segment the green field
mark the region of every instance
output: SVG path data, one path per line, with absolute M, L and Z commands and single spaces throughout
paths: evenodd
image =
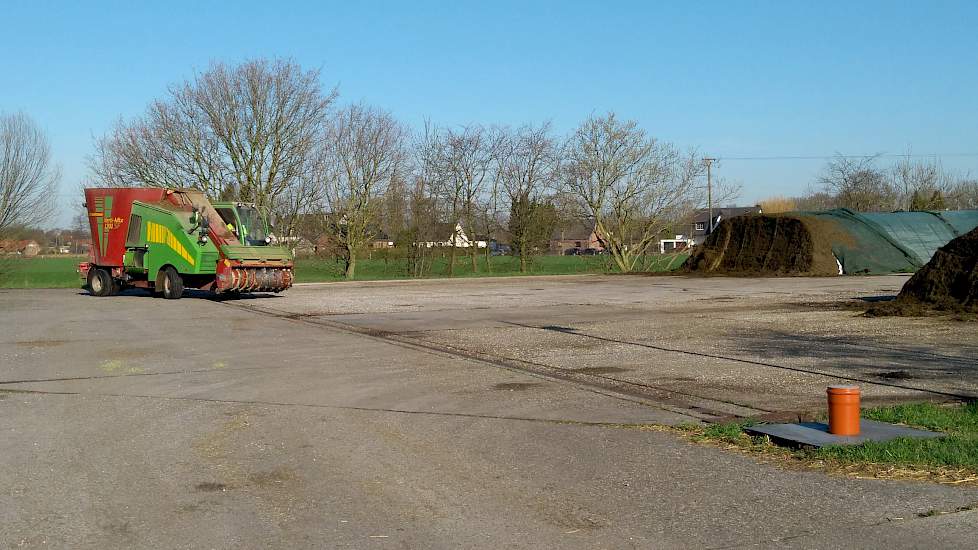
M 77 272 L 78 264 L 86 260 L 86 256 L 52 256 L 48 257 L 20 258 L 12 257 L 0 257 L 0 288 L 77 288 L 81 286 L 80 277 Z
M 31 258 L 0 258 L 0 288 L 78 288 L 81 284 L 76 266 L 87 258 L 80 256 L 50 256 Z M 611 267 L 607 256 L 540 256 L 533 259 L 526 275 L 557 275 L 599 273 L 613 273 L 618 271 Z M 455 277 L 515 276 L 520 275 L 518 258 L 510 256 L 491 257 L 488 265 L 484 257 L 478 258 L 478 271 L 472 272 L 470 257 L 456 258 Z M 356 280 L 411 279 L 407 261 L 403 259 L 390 259 L 374 258 L 357 260 Z M 320 258 L 299 258 L 296 262 L 296 282 L 326 282 L 343 280 L 343 261 Z M 649 257 L 647 271 L 660 272 L 678 268 L 685 259 L 685 255 Z M 436 258 L 428 272 L 428 278 L 448 277 L 448 259 Z

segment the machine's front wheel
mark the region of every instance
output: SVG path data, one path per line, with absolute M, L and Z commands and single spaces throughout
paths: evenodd
M 160 288 L 165 299 L 178 299 L 182 296 L 184 289 L 184 285 L 181 277 L 173 267 L 167 267 L 162 271 L 158 277 L 158 288 Z
M 113 292 L 115 285 L 109 272 L 103 269 L 94 267 L 89 270 L 88 277 L 88 288 L 91 295 L 99 297 L 110 296 Z

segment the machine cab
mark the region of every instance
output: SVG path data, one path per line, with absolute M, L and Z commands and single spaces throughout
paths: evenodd
M 226 228 L 230 232 L 244 245 L 251 246 L 266 246 L 272 243 L 270 228 L 264 215 L 254 204 L 237 202 L 233 203 L 212 203 Z

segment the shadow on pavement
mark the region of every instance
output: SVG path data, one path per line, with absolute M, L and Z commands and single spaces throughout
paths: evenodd
M 269 293 L 258 293 L 216 294 L 212 292 L 194 289 L 186 289 L 181 299 L 201 299 L 220 302 L 225 301 L 248 300 L 272 298 L 280 298 L 280 296 Z M 100 299 L 119 298 L 129 298 L 133 297 L 144 298 L 162 298 L 148 289 L 134 288 L 128 288 L 118 294 L 107 297 L 100 297 Z M 96 298 L 86 290 L 82 289 L 77 294 L 81 296 Z
M 781 362 L 785 360 L 804 358 L 813 360 L 812 371 L 832 372 L 876 381 L 893 386 L 896 381 L 923 389 L 929 386 L 936 390 L 953 393 L 963 398 L 978 397 L 974 388 L 978 386 L 978 347 L 961 345 L 954 345 L 955 354 L 946 354 L 931 346 L 890 344 L 869 337 L 789 333 L 771 330 L 764 331 L 750 330 L 729 335 L 737 352 L 768 360 Z

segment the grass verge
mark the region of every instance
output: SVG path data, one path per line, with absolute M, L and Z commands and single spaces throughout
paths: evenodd
M 539 256 L 534 258 L 525 273 L 519 272 L 519 259 L 511 256 L 492 257 L 487 263 L 485 256 L 477 258 L 477 269 L 473 272 L 470 257 L 461 257 L 457 259 L 454 271 L 454 277 L 473 277 L 535 275 L 600 274 L 617 272 L 609 264 L 607 256 Z M 0 288 L 77 288 L 81 286 L 81 281 L 76 271 L 78 263 L 87 260 L 85 256 L 46 256 L 32 258 L 0 257 Z M 300 258 L 296 260 L 295 282 L 330 282 L 343 280 L 343 263 L 334 259 L 320 258 Z M 372 258 L 358 260 L 356 280 L 388 280 L 412 278 L 405 259 Z M 647 272 L 661 272 L 674 270 L 681 266 L 687 255 L 650 256 L 646 264 Z M 448 259 L 436 258 L 427 278 L 437 278 L 446 277 L 448 273 Z
M 873 442 L 850 446 L 831 446 L 818 449 L 788 449 L 774 445 L 765 437 L 752 437 L 743 432 L 746 423 L 731 423 L 706 426 L 685 426 L 681 431 L 693 441 L 716 445 L 776 462 L 784 466 L 825 471 L 853 476 L 887 479 L 912 479 L 932 481 L 940 483 L 978 485 L 978 402 L 949 407 L 929 402 L 865 409 L 862 417 L 874 420 L 899 424 L 946 433 L 944 438 L 926 440 L 903 438 L 881 443 Z

